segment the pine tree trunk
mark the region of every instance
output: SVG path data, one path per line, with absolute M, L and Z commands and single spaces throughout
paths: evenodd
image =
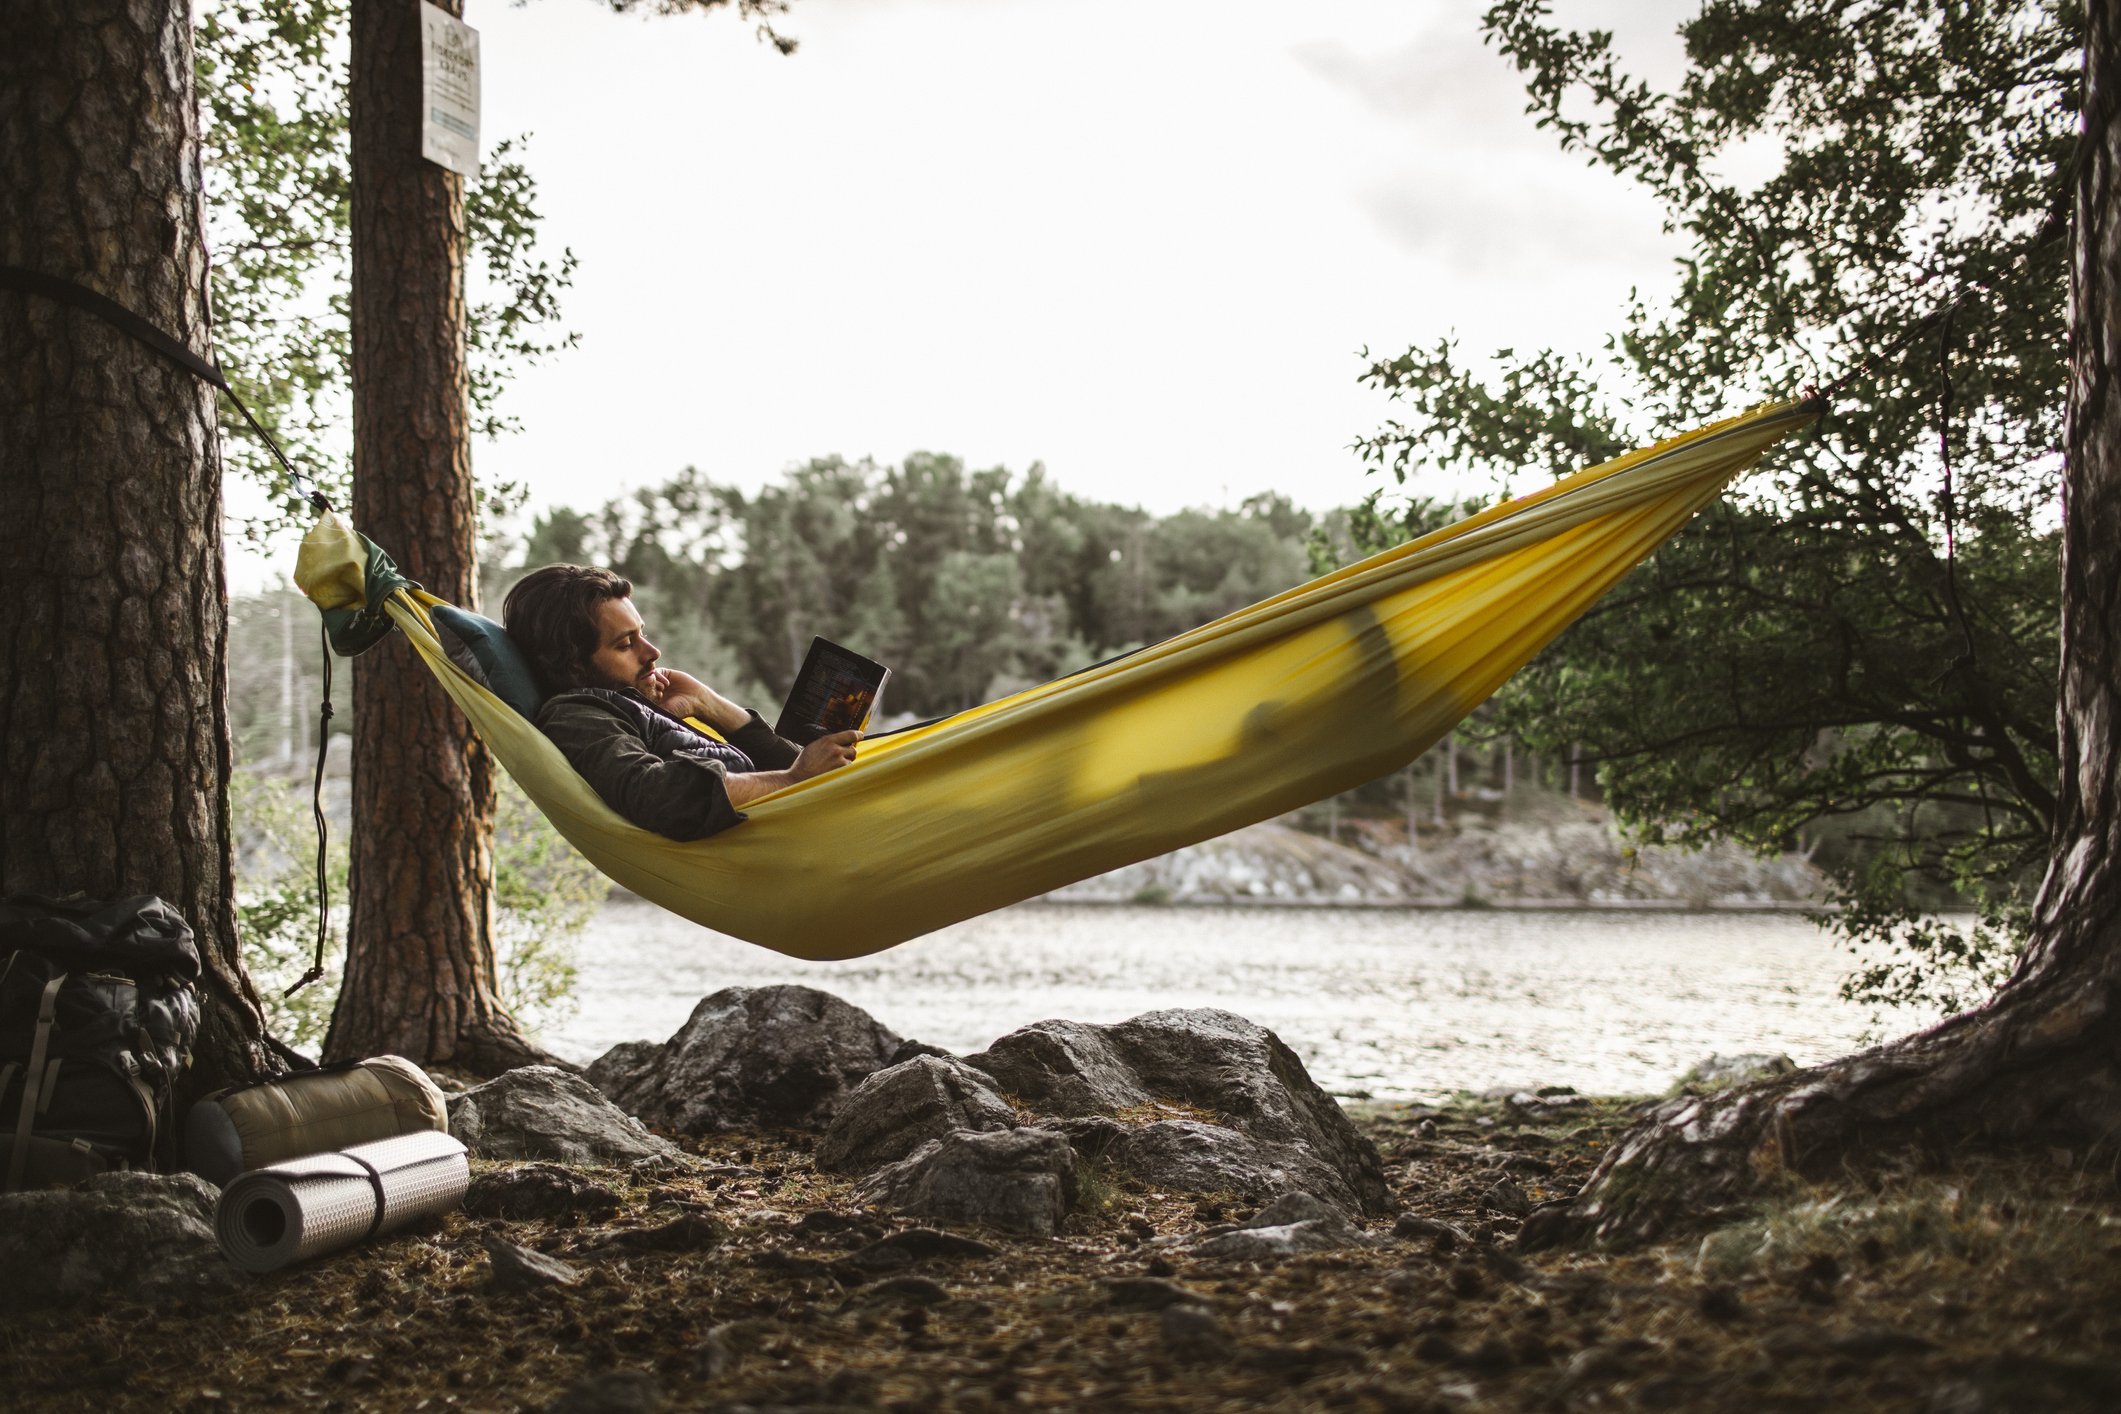
M 220 469 L 212 389 L 94 317 L 36 296 L 0 291 L 0 778 L 0 892 L 103 897 L 158 894 L 191 923 L 208 970 L 191 1089 L 280 1072 L 237 946 L 227 794 L 232 748 L 227 718 Z M 73 281 L 107 295 L 210 358 L 193 55 L 186 0 L 11 0 L 0 8 L 0 261 Z
M 1744 1206 L 1763 1184 L 1784 1173 L 1824 1174 L 1852 1156 L 1896 1146 L 2047 1142 L 2083 1154 L 2098 1145 L 2109 1159 L 2121 1125 L 2121 764 L 2121 397 L 2121 124 L 2105 120 L 2121 101 L 2121 17 L 2113 0 L 2088 6 L 2084 109 L 2092 135 L 2075 197 L 2071 279 L 2071 383 L 2065 477 L 2060 716 L 2062 772 L 2049 870 L 2037 900 L 2032 942 L 2011 978 L 1988 1003 L 1920 1034 L 1811 1070 L 1711 1097 L 1668 1100 L 1623 1137 L 1575 1199 L 1535 1212 L 1522 1240 L 1534 1247 L 1584 1240 L 1620 1245 L 1657 1240 Z
M 474 497 L 469 452 L 464 290 L 466 238 L 463 178 L 421 157 L 421 44 L 418 0 L 354 0 L 351 17 L 353 520 L 413 581 L 466 608 L 477 606 Z M 353 663 L 352 902 L 346 972 L 326 1047 L 328 1060 L 388 1053 L 484 1075 L 547 1058 L 529 1044 L 498 1001 L 492 941 L 494 766 L 490 755 L 402 637 L 395 634 Z

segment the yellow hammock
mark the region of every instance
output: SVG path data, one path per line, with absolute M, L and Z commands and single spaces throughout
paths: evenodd
M 544 734 L 450 661 L 437 641 L 421 595 L 397 592 L 386 609 L 506 769 L 557 828 L 600 870 L 633 892 L 702 925 L 802 959 L 860 957 L 1005 905 L 1275 816 L 1390 773 L 1417 758 L 1781 438 L 1817 417 L 1817 404 L 1783 402 L 1638 450 L 1114 662 L 861 747 L 858 762 L 749 804 L 747 822 L 704 840 L 680 843 L 632 826 L 605 805 Z M 304 545 L 303 584 L 313 587 L 335 556 L 358 585 L 361 549 L 339 523 L 314 530 Z

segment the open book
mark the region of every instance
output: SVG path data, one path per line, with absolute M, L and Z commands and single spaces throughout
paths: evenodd
M 805 745 L 823 735 L 864 727 L 890 676 L 891 669 L 821 638 L 814 638 L 774 730 L 784 738 Z

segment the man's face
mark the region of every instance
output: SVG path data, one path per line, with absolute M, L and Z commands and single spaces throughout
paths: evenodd
M 598 647 L 590 660 L 591 672 L 596 681 L 593 685 L 614 689 L 639 688 L 660 657 L 660 651 L 644 636 L 642 619 L 628 597 L 603 601 L 598 614 Z

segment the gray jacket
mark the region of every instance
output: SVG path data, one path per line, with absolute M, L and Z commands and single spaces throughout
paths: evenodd
M 639 692 L 588 688 L 558 693 L 543 705 L 535 722 L 559 747 L 572 766 L 613 810 L 639 827 L 680 841 L 704 838 L 748 818 L 729 802 L 726 774 L 785 769 L 797 759 L 801 747 L 774 734 L 755 710 L 724 746 L 650 704 Z

